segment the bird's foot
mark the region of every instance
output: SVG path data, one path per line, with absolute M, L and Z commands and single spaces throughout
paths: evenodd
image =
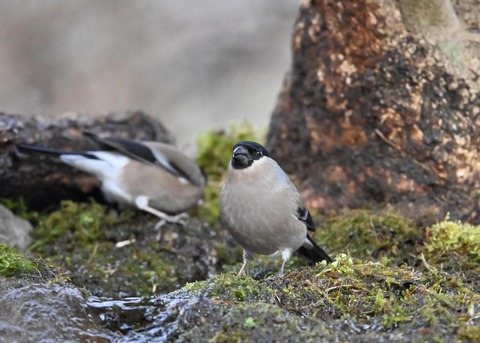
M 160 221 L 155 225 L 155 229 L 158 230 L 164 225 L 168 222 L 168 223 L 179 224 L 183 226 L 187 225 L 186 224 L 186 219 L 190 216 L 186 213 L 181 213 L 181 214 L 173 216 L 168 215 L 166 214 L 162 214 L 165 216 L 162 216 Z
M 250 258 L 250 254 L 245 250 L 243 252 L 243 264 L 238 274 L 237 275 L 238 277 L 244 275 L 246 276 L 246 266 Z
M 278 277 L 283 278 L 284 276 L 284 271 L 282 267 L 277 274 Z

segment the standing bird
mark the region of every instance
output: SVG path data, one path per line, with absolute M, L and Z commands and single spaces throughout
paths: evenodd
M 286 174 L 263 146 L 255 142 L 243 141 L 235 144 L 233 148 L 233 154 L 229 163 L 227 180 L 220 193 L 220 210 L 221 220 L 235 239 L 243 247 L 243 264 L 238 275 L 243 274 L 247 263 L 255 254 L 270 255 L 274 257 L 281 255 L 283 260 L 279 275 L 283 276 L 285 263 L 296 250 L 314 262 L 325 260 L 331 262 L 330 257 L 309 236 L 308 231 L 315 232 L 315 224 L 297 189 Z
M 101 181 L 101 189 L 108 200 L 114 201 L 122 205 L 130 205 L 159 217 L 161 221 L 157 224 L 157 228 L 167 222 L 179 222 L 186 216 L 183 212 L 179 215 L 173 215 L 187 210 L 197 204 L 203 195 L 207 177 L 196 163 L 176 148 L 166 143 L 146 141 L 140 142 L 119 138 L 102 138 L 90 132 L 83 133 L 97 144 L 100 150 L 96 151 L 65 151 L 23 144 L 18 146 L 19 150 L 23 152 L 37 152 L 56 155 L 63 162 L 75 168 L 91 174 Z

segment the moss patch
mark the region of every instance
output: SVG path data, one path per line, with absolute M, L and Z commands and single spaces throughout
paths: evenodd
M 37 213 L 32 221 L 34 225 L 33 234 L 35 240 L 31 247 L 33 254 L 46 258 L 49 262 L 59 266 L 68 272 L 72 281 L 78 286 L 86 288 L 95 295 L 116 297 L 148 295 L 172 291 L 182 286 L 187 282 L 204 279 L 209 275 L 218 272 L 221 268 L 217 251 L 230 251 L 227 236 L 216 231 L 201 221 L 190 219 L 185 226 L 176 224 L 166 224 L 159 230 L 155 229 L 157 218 L 147 213 L 131 210 L 115 211 L 95 202 L 85 203 L 76 203 L 65 200 L 57 211 L 42 215 Z
M 30 248 L 37 253 L 51 255 L 62 252 L 70 252 L 75 249 L 89 247 L 93 249 L 93 243 L 104 237 L 104 232 L 117 223 L 130 216 L 132 212 L 123 212 L 121 219 L 114 210 L 107 212 L 104 206 L 94 202 L 88 203 L 75 203 L 71 201 L 62 201 L 60 205 L 60 209 L 44 216 L 39 216 L 32 234 L 35 241 Z M 60 248 L 60 250 L 50 250 Z
M 373 338 L 390 339 L 397 334 L 403 336 L 408 340 L 415 339 L 447 341 L 464 339 L 475 341 L 477 333 L 475 326 L 478 321 L 477 305 L 480 301 L 480 294 L 476 291 L 471 279 L 462 273 L 446 274 L 426 269 L 421 271 L 406 265 L 395 266 L 386 258 L 377 262 L 354 259 L 345 255 L 339 255 L 333 264 L 299 268 L 288 273 L 283 279 L 276 276 L 257 281 L 250 278 L 238 277 L 231 274 L 218 275 L 206 281 L 187 285 L 188 290 L 198 295 L 202 294 L 215 301 L 230 303 L 232 307 L 243 307 L 243 303 L 256 303 L 256 312 L 263 304 L 263 308 L 293 314 L 300 318 L 307 318 L 313 321 L 309 326 L 307 331 L 318 325 L 323 328 L 317 334 L 332 340 L 369 334 Z M 244 323 L 262 323 L 250 309 L 244 313 Z M 223 339 L 229 335 L 231 329 L 224 328 L 213 337 Z M 245 326 L 237 325 L 235 332 L 245 333 Z M 475 270 L 476 279 L 480 278 L 480 270 Z
M 211 298 L 239 302 L 249 302 L 263 300 L 272 296 L 272 290 L 266 284 L 260 283 L 249 277 L 238 277 L 233 273 L 227 273 L 225 274 L 220 274 L 205 281 L 189 283 L 185 286 L 187 290 L 197 294 L 202 294 Z
M 192 327 L 184 321 L 179 323 L 177 334 L 169 338 L 173 341 L 189 342 L 202 340 L 216 343 L 239 342 L 267 342 L 271 341 L 282 342 L 317 342 L 325 338 L 325 327 L 319 323 L 315 324 L 308 319 L 299 317 L 282 310 L 274 305 L 258 303 L 250 303 L 239 306 L 232 306 L 227 303 L 206 303 L 203 307 L 201 303 L 194 303 L 188 307 L 188 320 L 200 323 Z
M 480 264 L 480 226 L 474 226 L 457 222 L 445 221 L 434 225 L 428 229 L 427 242 L 425 246 L 425 253 L 432 264 L 438 264 L 447 262 L 450 266 L 453 259 L 462 266 L 462 269 L 470 269 L 474 268 Z
M 348 253 L 351 257 L 375 260 L 385 256 L 399 264 L 413 261 L 424 241 L 424 228 L 414 221 L 404 217 L 395 212 L 389 211 L 376 213 L 366 210 L 353 210 L 340 215 L 332 215 L 318 219 L 317 230 L 315 237 L 318 243 L 329 251 Z
M 447 221 L 428 226 L 422 221 L 409 220 L 393 212 L 373 212 L 365 211 L 349 211 L 342 215 L 325 217 L 320 220 L 316 240 L 337 258 L 331 265 L 319 264 L 313 267 L 297 267 L 289 270 L 284 279 L 274 276 L 258 280 L 246 277 L 237 277 L 233 273 L 218 275 L 206 281 L 187 285 L 186 289 L 197 295 L 228 303 L 233 307 L 256 303 L 256 310 L 248 309 L 242 318 L 238 318 L 235 333 L 251 338 L 240 324 L 243 320 L 257 327 L 256 312 L 262 303 L 270 311 L 275 309 L 311 320 L 304 325 L 321 328 L 315 331 L 319 337 L 332 341 L 355 337 L 359 339 L 405 341 L 478 341 L 480 320 L 478 305 L 480 301 L 479 227 Z M 232 335 L 224 328 L 212 335 L 212 341 L 223 341 Z M 281 328 L 279 334 L 283 336 L 285 328 Z
M 25 257 L 21 254 L 15 249 L 11 247 L 4 245 L 0 244 L 0 275 L 4 276 L 9 277 L 22 274 L 29 273 L 38 269 L 37 264 L 30 259 Z

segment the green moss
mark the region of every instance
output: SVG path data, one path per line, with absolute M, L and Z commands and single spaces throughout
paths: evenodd
M 170 261 L 165 260 L 162 255 L 158 253 L 158 249 L 134 249 L 132 258 L 128 260 L 126 264 L 120 266 L 118 272 L 129 276 L 127 277 L 137 279 L 137 286 L 136 286 L 138 294 L 148 294 L 155 293 L 156 289 L 165 290 L 173 290 L 177 288 L 180 280 L 184 279 L 184 270 L 178 269 L 176 265 Z
M 227 302 L 214 301 L 205 306 L 199 306 L 195 304 L 186 310 L 192 314 L 188 317 L 192 323 L 202 323 L 201 325 L 195 324 L 186 326 L 184 321 L 180 325 L 179 336 L 170 340 L 184 342 L 197 341 L 214 342 L 267 342 L 271 341 L 282 342 L 317 342 L 322 340 L 324 330 L 323 325 L 319 324 L 313 329 L 308 319 L 298 317 L 280 309 L 276 305 L 261 303 L 251 303 L 234 306 Z
M 284 279 L 276 277 L 259 281 L 231 276 L 225 277 L 218 276 L 199 285 L 195 284 L 188 286 L 215 298 L 235 300 L 245 302 L 263 302 L 270 303 L 274 298 L 283 310 L 292 311 L 302 310 L 302 315 L 315 318 L 336 318 L 352 322 L 357 326 L 370 327 L 379 323 L 385 332 L 400 328 L 407 331 L 419 330 L 423 328 L 449 330 L 451 335 L 455 335 L 456 329 L 464 327 L 475 317 L 475 304 L 480 303 L 480 294 L 476 292 L 469 276 L 444 274 L 426 271 L 422 273 L 407 265 L 392 266 L 389 261 L 385 263 L 359 260 L 340 254 L 334 262 L 328 265 L 318 264 L 313 268 L 299 268 L 288 273 Z M 239 294 L 245 294 L 248 288 L 250 296 L 232 297 L 232 287 L 243 291 Z
M 241 331 L 237 331 L 233 332 L 217 332 L 214 337 L 213 337 L 207 342 L 216 343 L 226 343 L 241 342 L 245 342 L 249 340 L 250 335 Z
M 478 325 L 474 325 L 472 321 L 472 324 L 467 324 L 461 325 L 458 331 L 457 335 L 458 339 L 463 341 L 478 342 L 480 341 L 480 326 Z
M 202 207 L 198 208 L 199 216 L 213 224 L 219 219 L 219 210 L 218 201 L 221 188 L 225 179 L 229 161 L 233 145 L 239 141 L 248 140 L 263 142 L 261 135 L 250 123 L 245 122 L 242 124 L 232 124 L 229 131 L 219 130 L 215 130 L 203 132 L 197 137 L 197 145 L 198 151 L 196 159 L 201 168 L 205 171 L 208 176 L 208 181 L 204 197 L 204 203 Z
M 257 324 L 254 318 L 249 316 L 245 318 L 243 326 L 248 328 L 252 327 L 256 327 L 257 325 Z
M 248 334 L 248 329 L 262 327 L 264 322 L 248 304 L 255 304 L 255 310 L 269 308 L 270 304 L 276 304 L 277 308 L 288 313 L 295 313 L 302 317 L 319 320 L 331 330 L 315 331 L 319 335 L 327 335 L 329 340 L 334 340 L 340 329 L 347 336 L 356 335 L 362 326 L 368 332 L 374 332 L 377 337 L 388 338 L 390 334 L 421 338 L 431 341 L 442 341 L 435 332 L 444 332 L 444 338 L 448 340 L 464 339 L 475 341 L 477 333 L 474 323 L 477 319 L 476 304 L 480 303 L 480 294 L 476 291 L 470 277 L 460 274 L 454 275 L 428 271 L 422 272 L 407 265 L 395 266 L 387 259 L 377 262 L 354 259 L 346 255 L 339 254 L 331 265 L 318 264 L 314 267 L 299 268 L 291 271 L 283 278 L 273 277 L 257 281 L 247 277 L 237 277 L 232 274 L 218 275 L 206 281 L 186 285 L 188 290 L 231 305 L 228 318 L 241 308 L 245 310 L 244 316 L 236 319 L 236 325 L 223 328 L 215 337 L 232 337 L 238 333 Z M 282 326 L 282 335 L 287 330 Z M 480 276 L 476 274 L 474 280 Z
M 239 277 L 233 273 L 219 274 L 205 281 L 185 284 L 187 290 L 196 294 L 203 294 L 208 296 L 211 298 L 218 298 L 224 300 L 243 302 L 259 300 L 260 298 L 264 299 L 272 295 L 271 290 L 269 287 L 249 277 Z
M 30 259 L 25 257 L 21 254 L 15 249 L 11 247 L 4 245 L 0 245 L 0 275 L 4 276 L 9 277 L 13 276 L 31 272 L 37 270 L 37 265 Z
M 375 213 L 365 210 L 349 211 L 340 216 L 335 215 L 318 220 L 316 238 L 320 245 L 325 247 L 330 251 L 347 253 L 353 257 L 371 259 L 379 259 L 386 257 L 398 264 L 410 261 L 412 256 L 416 256 L 420 245 L 423 241 L 423 236 L 422 229 L 415 222 L 400 215 L 394 212 L 385 212 Z
M 35 240 L 31 247 L 33 251 L 44 254 L 51 255 L 56 252 L 51 251 L 47 251 L 49 247 L 54 249 L 61 241 L 62 245 L 62 252 L 71 251 L 75 248 L 80 247 L 90 246 L 102 237 L 105 227 L 114 225 L 119 219 L 115 212 L 106 213 L 105 208 L 101 205 L 95 202 L 89 203 L 77 203 L 70 201 L 62 201 L 60 209 L 49 214 L 39 217 L 38 221 L 33 230 L 32 235 Z
M 275 276 L 257 281 L 247 277 L 236 277 L 233 273 L 215 276 L 207 281 L 186 285 L 190 291 L 224 301 L 233 301 L 237 304 L 277 304 L 281 310 L 291 313 L 299 313 L 303 317 L 326 320 L 328 330 L 321 332 L 332 340 L 338 331 L 337 322 L 348 323 L 353 329 L 346 334 L 356 334 L 359 327 L 370 328 L 383 337 L 389 337 L 390 333 L 403 335 L 407 333 L 416 339 L 434 341 L 464 340 L 475 341 L 477 333 L 474 325 L 478 320 L 478 310 L 476 304 L 480 303 L 480 286 L 474 280 L 480 279 L 480 268 L 478 262 L 478 232 L 476 227 L 442 221 L 426 231 L 420 223 L 390 212 L 376 213 L 365 211 L 350 211 L 341 216 L 330 217 L 319 222 L 316 240 L 337 257 L 332 264 L 290 269 L 283 279 Z M 262 324 L 248 311 L 242 322 L 243 329 L 235 328 L 236 332 L 245 333 L 247 318 L 253 318 L 252 327 L 257 327 Z M 216 337 L 222 337 L 227 332 L 223 331 Z M 423 259 L 422 254 L 426 256 L 429 264 Z M 441 337 L 437 332 L 445 332 Z
M 313 321 L 303 327 L 307 337 L 321 337 L 328 341 L 351 339 L 367 334 L 373 341 L 389 340 L 401 336 L 410 341 L 478 341 L 478 305 L 480 301 L 480 295 L 474 280 L 480 279 L 480 269 L 469 275 L 461 273 L 445 273 L 427 269 L 423 271 L 405 264 L 398 266 L 385 258 L 378 262 L 356 259 L 344 254 L 338 254 L 334 262 L 327 265 L 323 264 L 291 270 L 282 278 L 276 276 L 259 280 L 227 274 L 215 276 L 208 280 L 186 285 L 188 291 L 211 298 L 213 304 L 223 304 L 228 307 L 227 314 L 218 315 L 222 320 L 216 324 L 217 330 L 211 341 L 235 342 L 248 340 L 261 334 L 270 334 L 270 323 L 261 313 L 268 313 L 268 318 L 280 318 L 272 312 L 276 309 L 280 313 L 288 313 L 297 318 L 305 318 Z M 294 337 L 296 331 L 286 324 L 285 319 L 277 319 L 283 324 L 275 330 L 274 337 Z M 228 326 L 223 319 L 228 320 Z
M 480 261 L 480 226 L 473 226 L 468 224 L 464 224 L 457 222 L 446 221 L 433 225 L 429 230 L 428 241 L 425 245 L 426 255 L 435 263 L 448 261 L 453 255 L 466 257 L 470 261 L 478 264 Z
M 71 271 L 72 282 L 80 286 L 87 286 L 94 294 L 114 296 L 119 293 L 134 295 L 150 294 L 157 289 L 168 291 L 178 288 L 179 280 L 183 275 L 183 269 L 175 269 L 175 265 L 165 259 L 163 255 L 158 253 L 159 248 L 157 240 L 147 240 L 146 245 L 136 246 L 134 235 L 138 225 L 138 230 L 142 230 L 145 225 L 153 230 L 154 223 L 144 220 L 155 220 L 149 214 L 135 213 L 129 210 L 120 212 L 110 211 L 100 204 L 94 202 L 88 203 L 76 203 L 69 201 L 64 201 L 58 210 L 47 215 L 39 216 L 33 231 L 35 241 L 31 247 L 33 252 L 47 258 L 52 263 L 63 266 Z M 126 246 L 119 248 L 114 243 L 128 240 L 132 242 Z

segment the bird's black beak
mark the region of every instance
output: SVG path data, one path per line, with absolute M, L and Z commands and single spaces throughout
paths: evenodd
M 233 165 L 237 167 L 244 166 L 248 166 L 250 163 L 250 159 L 248 150 L 245 147 L 241 146 L 237 146 L 233 152 L 232 161 Z

